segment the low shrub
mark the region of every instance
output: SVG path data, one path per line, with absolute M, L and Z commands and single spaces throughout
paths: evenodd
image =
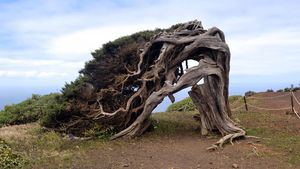
M 246 94 L 244 95 L 249 97 L 257 93 L 253 91 L 248 91 L 245 93 Z
M 34 94 L 33 93 L 32 97 L 20 103 L 7 106 L 5 106 L 3 110 L 0 113 L 0 126 L 6 125 L 23 124 L 33 122 L 35 122 L 39 120 L 44 124 L 46 124 L 51 120 L 57 116 L 65 107 L 65 103 L 61 96 L 61 94 L 55 93 L 54 93 L 42 96 Z
M 167 108 L 167 112 L 176 111 L 191 111 L 196 110 L 196 108 L 190 97 L 187 98 L 182 100 L 178 102 L 172 104 Z
M 107 127 L 105 128 L 100 125 L 96 123 L 94 124 L 88 129 L 84 132 L 84 137 L 90 137 L 97 138 L 105 140 L 109 140 L 111 136 L 112 136 L 118 132 L 112 127 Z
M 22 168 L 27 164 L 27 160 L 22 156 L 20 154 L 14 153 L 9 145 L 4 141 L 0 139 L 0 168 L 3 169 L 9 169 Z
M 284 90 L 280 89 L 275 92 L 284 92 L 282 91 Z
M 231 95 L 233 96 L 229 96 L 229 102 L 232 103 L 233 103 L 237 101 L 242 99 L 242 96 L 238 95 Z
M 172 104 L 167 108 L 167 112 L 176 111 L 195 111 L 196 109 L 196 108 L 191 98 L 189 97 L 187 98 Z M 242 103 L 242 96 L 238 95 L 232 95 L 234 96 L 229 96 L 229 101 L 232 105 L 232 103 L 237 103 L 235 102 L 240 103 Z M 240 101 L 238 102 L 236 101 Z
M 81 75 L 79 75 L 75 80 L 70 82 L 71 83 L 66 83 L 65 85 L 61 90 L 62 93 L 64 98 L 68 99 L 70 98 L 74 98 L 78 95 L 78 91 L 79 92 L 81 87 L 87 82 L 89 81 L 89 78 Z

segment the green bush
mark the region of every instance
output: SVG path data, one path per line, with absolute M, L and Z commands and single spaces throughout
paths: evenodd
M 111 137 L 112 136 L 118 132 L 112 127 L 109 127 L 105 128 L 100 125 L 96 123 L 94 124 L 88 129 L 84 132 L 84 136 L 86 137 L 101 138 L 99 139 L 109 140 Z
M 63 97 L 59 94 L 55 95 L 51 95 L 47 101 L 43 103 L 43 107 L 41 115 L 40 120 L 41 125 L 47 127 L 56 127 L 58 120 L 64 119 L 64 117 L 68 115 L 64 114 L 66 107 L 67 103 Z
M 245 96 L 249 97 L 257 93 L 253 91 L 247 91 L 245 94 Z
M 172 104 L 167 108 L 167 112 L 176 111 L 192 111 L 196 110 L 196 108 L 190 97 L 187 98 L 178 102 Z M 237 101 L 242 102 L 242 96 L 238 95 L 232 95 L 234 96 L 229 96 L 229 101 L 231 104 L 237 102 Z
M 50 120 L 48 119 L 54 120 L 52 119 L 58 115 L 64 108 L 65 107 L 65 103 L 61 96 L 61 94 L 55 93 L 54 93 L 42 96 L 33 94 L 32 97 L 18 104 L 14 104 L 7 106 L 5 106 L 3 110 L 0 113 L 0 126 L 6 125 L 23 124 L 33 122 L 35 122 L 41 119 L 42 123 L 46 123 Z
M 229 96 L 229 103 L 233 103 L 237 101 L 242 99 L 242 96 L 238 95 L 231 95 L 233 96 Z
M 275 92 L 284 92 L 282 91 L 284 90 L 280 89 Z
M 90 54 L 93 56 L 93 59 L 85 63 L 85 67 L 80 71 L 82 78 L 88 79 L 88 82 L 92 84 L 97 89 L 105 88 L 110 85 L 114 83 L 114 79 L 116 74 L 121 74 L 126 73 L 124 68 L 119 66 L 121 64 L 129 64 L 127 65 L 137 64 L 138 60 L 137 54 L 137 50 L 143 46 L 147 42 L 151 39 L 152 36 L 160 32 L 162 30 L 158 29 L 153 31 L 144 31 L 132 34 L 132 35 L 122 37 L 104 44 L 101 48 L 97 49 Z M 64 90 L 68 89 L 68 88 L 72 86 L 66 86 Z
M 14 153 L 9 145 L 4 141 L 0 139 L 0 168 L 3 169 L 9 169 L 22 168 L 27 164 L 27 160 L 25 158 L 18 154 Z
M 196 108 L 192 101 L 193 100 L 189 97 L 187 98 L 182 100 L 178 102 L 172 104 L 167 108 L 167 112 L 174 111 L 191 111 L 196 110 Z
M 78 92 L 83 84 L 89 81 L 89 78 L 85 76 L 80 75 L 76 80 L 69 83 L 66 83 L 64 87 L 63 87 L 61 91 L 63 95 L 63 96 L 65 99 L 72 98 L 77 97 L 75 96 L 79 93 Z

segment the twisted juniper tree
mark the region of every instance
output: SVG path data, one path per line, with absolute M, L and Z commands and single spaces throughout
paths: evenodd
M 93 53 L 94 59 L 86 64 L 85 68 L 81 72 L 81 80 L 73 95 L 68 95 L 68 85 L 64 90 L 64 95 L 67 95 L 68 105 L 62 119 L 58 125 L 64 126 L 64 130 L 68 132 L 75 133 L 89 127 L 94 124 L 98 124 L 105 128 L 112 127 L 118 132 L 111 139 L 122 137 L 134 137 L 142 134 L 147 130 L 151 123 L 149 119 L 151 114 L 155 107 L 163 101 L 164 97 L 168 97 L 173 103 L 175 99 L 173 94 L 183 89 L 191 87 L 189 94 L 193 101 L 199 111 L 198 119 L 201 125 L 201 133 L 204 135 L 211 131 L 219 131 L 224 137 L 218 141 L 214 147 L 221 146 L 225 142 L 245 135 L 245 131 L 238 127 L 231 119 L 231 113 L 228 100 L 228 92 L 230 61 L 230 52 L 225 40 L 224 33 L 219 29 L 215 27 L 205 30 L 199 21 L 194 21 L 181 24 L 175 25 L 168 29 L 144 32 L 132 35 L 107 44 L 101 49 Z M 189 68 L 188 60 L 198 61 L 198 65 Z M 204 83 L 200 85 L 196 84 L 203 78 Z M 182 68 L 186 65 L 186 69 Z

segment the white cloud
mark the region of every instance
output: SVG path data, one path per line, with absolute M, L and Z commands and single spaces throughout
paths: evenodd
M 253 35 L 242 35 L 236 36 L 231 39 L 229 39 L 229 45 L 231 46 L 231 50 L 237 54 L 244 54 L 250 50 L 260 50 L 260 48 L 268 46 L 268 47 L 283 46 L 300 45 L 300 31 L 294 30 L 274 30 L 271 32 L 266 32 L 259 34 Z M 247 49 L 247 51 L 243 50 Z
M 74 32 L 60 36 L 51 40 L 49 46 L 47 50 L 50 54 L 59 55 L 89 55 L 93 51 L 98 48 L 102 46 L 102 44 L 112 41 L 120 37 L 132 34 L 139 31 L 155 29 L 157 27 L 166 27 L 166 25 L 150 25 L 142 24 L 140 25 L 122 25 L 105 27 L 105 26 L 101 27 L 85 29 Z
M 85 62 L 75 61 L 53 60 L 46 60 L 24 59 L 18 59 L 0 58 L 0 77 L 9 77 L 42 78 L 62 77 L 71 76 L 76 76 L 78 71 L 79 70 L 83 67 L 84 63 Z
M 270 32 L 254 35 L 244 35 L 232 37 L 228 39 L 228 43 L 231 50 L 232 55 L 231 64 L 232 65 L 231 74 L 236 75 L 265 75 L 284 74 L 296 72 L 300 72 L 300 67 L 298 66 L 300 62 L 300 58 L 296 57 L 300 52 L 299 45 L 300 47 L 300 31 L 287 29 L 285 30 L 274 30 Z
M 23 71 L 7 70 L 0 70 L 0 77 L 7 77 L 11 78 L 11 77 L 34 78 L 42 78 L 57 77 L 64 77 L 68 75 L 67 73 L 57 72 L 46 72 L 30 71 Z
M 89 53 L 99 48 L 102 44 L 122 36 L 146 29 L 153 29 L 157 27 L 168 27 L 178 22 L 196 19 L 203 20 L 203 27 L 217 26 L 224 31 L 232 53 L 232 65 L 231 74 L 236 75 L 267 75 L 294 72 L 300 72 L 298 64 L 300 61 L 298 56 L 300 52 L 298 48 L 300 44 L 299 19 L 299 13 L 296 9 L 298 3 L 274 3 L 259 1 L 235 1 L 231 4 L 226 1 L 191 1 L 184 3 L 178 0 L 156 1 L 127 1 L 85 2 L 81 4 L 73 1 L 44 1 L 33 0 L 10 3 L 4 7 L 0 5 L 1 14 L 0 37 L 0 61 L 1 76 L 23 76 L 32 77 L 37 75 L 45 77 L 51 77 L 55 75 L 40 72 L 53 72 L 59 74 L 73 75 L 84 66 L 84 62 L 92 58 Z
M 83 66 L 85 62 L 81 61 L 74 61 L 56 60 L 49 60 L 31 59 L 16 59 L 4 58 L 0 58 L 0 62 L 1 68 L 6 67 L 14 67 L 15 69 L 22 68 L 40 68 L 47 67 L 45 68 L 54 67 L 58 68 L 61 67 L 66 68 L 62 70 L 71 69 L 78 69 L 78 68 Z

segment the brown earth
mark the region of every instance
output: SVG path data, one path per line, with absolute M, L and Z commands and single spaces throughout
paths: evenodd
M 248 102 L 249 101 L 253 101 L 254 100 L 256 106 L 267 108 L 275 109 L 286 108 L 291 107 L 291 96 L 289 92 L 261 92 L 263 93 L 258 93 L 254 95 L 253 94 L 254 99 L 250 98 L 252 97 L 247 97 Z M 296 110 L 296 111 L 300 112 L 300 105 L 298 104 L 297 103 L 295 99 L 293 97 L 294 107 Z M 271 111 L 270 112 L 281 114 L 281 113 L 285 113 L 288 111 L 292 111 L 289 109 L 285 110 Z M 295 95 L 299 102 L 300 100 L 300 92 L 299 90 L 294 92 Z M 256 111 L 261 109 L 257 109 L 250 107 L 250 111 Z M 260 98 L 262 99 L 257 99 Z
M 254 169 L 300 168 L 298 156 L 299 157 L 300 120 L 294 114 L 286 114 L 286 111 L 264 111 L 251 109 L 248 113 L 244 111 L 234 112 L 234 116 L 235 120 L 241 123 L 249 132 L 263 137 L 259 139 L 246 139 L 235 141 L 233 146 L 228 144 L 222 149 L 211 152 L 205 149 L 216 142 L 220 137 L 219 135 L 213 135 L 206 137 L 202 137 L 197 127 L 197 123 L 193 122 L 190 114 L 182 113 L 178 114 L 171 112 L 165 117 L 156 119 L 163 124 L 168 124 L 173 123 L 178 119 L 184 119 L 188 118 L 183 125 L 176 124 L 174 130 L 168 130 L 165 125 L 162 133 L 157 133 L 157 130 L 150 132 L 139 138 L 130 140 L 98 141 L 100 140 L 65 142 L 61 143 L 59 150 L 55 149 L 55 152 L 51 152 L 52 156 L 44 157 L 45 152 L 50 150 L 43 147 L 40 154 L 36 152 L 36 147 L 26 151 L 28 156 L 34 158 L 38 157 L 44 159 L 30 166 L 30 168 L 67 168 L 116 169 L 120 168 L 137 169 L 225 169 L 229 168 Z M 28 140 L 28 131 L 31 128 L 37 128 L 36 124 L 25 125 L 0 128 L 0 137 L 9 142 L 13 142 L 20 139 L 18 147 L 23 146 L 23 140 Z M 280 108 L 290 105 L 290 96 L 267 100 L 257 100 L 249 101 L 258 106 L 269 108 Z M 259 93 L 254 97 L 271 97 L 281 95 L 285 93 Z M 294 137 L 286 143 L 284 139 L 275 139 L 282 136 L 287 137 Z M 300 101 L 300 92 L 296 92 L 296 96 Z M 57 141 L 51 141 L 52 144 Z
M 151 139 L 132 140 L 128 142 L 123 142 L 112 143 L 110 146 L 87 151 L 84 157 L 79 157 L 73 165 L 74 168 L 116 168 L 165 169 L 219 169 L 234 168 L 234 164 L 239 168 L 245 169 L 256 168 L 272 169 L 277 168 L 289 168 L 286 164 L 281 161 L 280 157 L 277 157 L 276 153 L 260 144 L 251 143 L 254 140 L 247 140 L 236 142 L 235 146 L 227 145 L 224 149 L 212 152 L 207 151 L 206 148 L 218 140 L 214 138 L 204 138 L 194 134 L 195 135 L 184 135 Z M 268 154 L 268 156 L 262 156 L 262 154 Z M 90 157 L 94 157 L 92 161 L 91 161 Z

